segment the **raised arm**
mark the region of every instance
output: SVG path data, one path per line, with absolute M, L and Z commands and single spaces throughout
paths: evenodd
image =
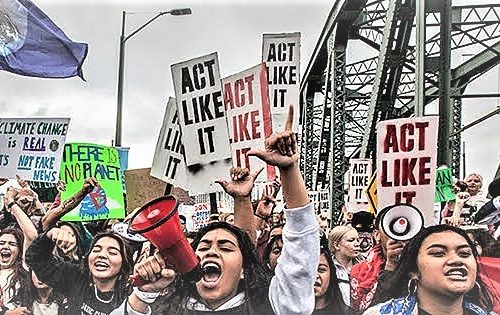
M 37 236 L 37 231 L 33 223 L 28 216 L 15 201 L 16 196 L 18 192 L 14 187 L 9 187 L 4 198 L 4 202 L 6 210 L 12 214 L 16 220 L 20 227 L 24 235 L 23 252 L 23 260 L 25 257 L 25 253 L 27 249 L 31 243 Z
M 78 206 L 88 193 L 90 193 L 97 184 L 97 180 L 94 178 L 87 178 L 84 182 L 82 188 L 70 198 L 47 212 L 42 219 L 42 227 L 43 231 L 47 231 L 51 227 L 62 217 L 67 213 L 74 209 L 77 205 Z
M 85 284 L 86 277 L 80 269 L 77 264 L 65 262 L 60 258 L 53 255 L 53 251 L 56 244 L 63 248 L 67 248 L 71 246 L 71 238 L 68 231 L 58 228 L 53 228 L 48 231 L 38 236 L 32 243 L 26 253 L 26 262 L 30 268 L 34 271 L 40 280 L 67 296 L 72 297 L 80 292 L 79 288 Z
M 247 168 L 232 167 L 230 171 L 230 181 L 222 180 L 215 181 L 222 186 L 226 193 L 233 197 L 234 201 L 234 225 L 238 227 L 247 233 L 252 241 L 256 244 L 256 224 L 254 217 L 251 201 L 251 193 L 255 180 L 262 171 L 263 167 L 251 174 Z
M 293 107 L 290 107 L 284 132 L 273 135 L 266 140 L 266 150 L 251 150 L 248 155 L 257 156 L 268 164 L 276 166 L 280 169 L 284 199 L 286 203 L 285 213 L 286 223 L 283 232 L 283 247 L 281 255 L 269 288 L 269 298 L 275 314 L 311 314 L 314 309 L 315 301 L 313 288 L 316 277 L 316 272 L 319 259 L 319 230 L 315 217 L 314 209 L 309 200 L 306 188 L 299 169 L 298 162 L 299 157 L 297 151 L 295 136 L 292 131 L 293 113 Z

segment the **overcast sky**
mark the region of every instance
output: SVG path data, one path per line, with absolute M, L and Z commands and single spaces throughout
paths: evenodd
M 77 78 L 59 80 L 22 77 L 0 70 L 0 112 L 2 117 L 71 117 L 71 122 L 67 141 L 91 142 L 109 145 L 114 137 L 116 110 L 116 94 L 119 36 L 122 10 L 137 13 L 127 15 L 126 29 L 128 34 L 161 10 L 184 7 L 190 7 L 193 13 L 189 16 L 163 16 L 127 42 L 125 64 L 123 128 L 122 145 L 130 147 L 129 168 L 150 167 L 167 99 L 174 95 L 170 69 L 171 64 L 213 52 L 218 52 L 222 77 L 230 75 L 256 65 L 261 59 L 262 33 L 301 32 L 302 38 L 301 54 L 302 72 L 306 67 L 327 16 L 333 4 L 332 0 L 279 0 L 245 1 L 241 0 L 223 1 L 152 1 L 148 0 L 126 1 L 97 0 L 93 1 L 71 1 L 35 0 L 36 4 L 62 28 L 72 40 L 89 43 L 89 53 L 83 68 L 87 83 Z M 488 121 L 465 132 L 463 138 L 466 142 L 467 171 L 477 171 L 485 176 L 486 183 L 491 180 L 498 165 L 500 148 L 500 114 Z M 464 124 L 493 110 L 500 102 L 496 99 L 464 100 Z M 496 66 L 486 77 L 476 81 L 467 88 L 467 93 L 498 93 L 500 76 Z M 477 1 L 455 1 L 460 5 Z

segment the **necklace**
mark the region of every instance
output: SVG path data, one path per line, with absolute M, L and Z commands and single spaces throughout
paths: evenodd
M 111 302 L 113 300 L 114 296 L 114 291 L 112 294 L 109 300 L 105 300 L 101 299 L 98 295 L 98 291 L 96 286 L 94 284 L 94 290 L 96 299 L 101 302 L 107 304 Z

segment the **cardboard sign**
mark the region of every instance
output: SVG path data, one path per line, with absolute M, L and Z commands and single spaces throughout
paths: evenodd
M 252 172 L 262 167 L 266 167 L 257 180 L 274 180 L 275 176 L 275 168 L 272 166 L 267 166 L 265 162 L 255 157 L 249 157 L 245 154 L 251 149 L 265 149 L 265 139 L 272 134 L 272 125 L 267 88 L 265 64 L 260 64 L 247 70 L 223 79 L 222 82 L 224 94 L 224 103 L 226 114 L 233 161 L 233 166 L 238 167 L 246 167 Z
M 433 216 L 435 188 L 435 178 L 437 159 L 437 136 L 438 116 L 433 116 L 420 117 L 390 120 L 379 122 L 377 126 L 377 175 L 378 205 L 379 209 L 398 203 L 404 203 L 413 205 L 421 211 L 424 217 L 424 224 L 428 226 L 433 224 Z
M 262 59 L 266 64 L 269 89 L 269 95 L 272 117 L 274 131 L 282 131 L 286 120 L 289 105 L 294 105 L 294 113 L 299 113 L 300 83 L 300 33 L 288 33 L 284 34 L 263 34 L 263 46 Z M 294 132 L 298 132 L 299 122 L 299 115 L 295 115 L 293 124 Z
M 198 58 L 172 65 L 171 67 L 180 125 L 184 144 L 190 144 L 185 146 L 186 166 L 192 166 L 200 165 L 231 158 L 231 154 L 222 95 L 222 91 L 217 53 L 213 53 Z
M 188 190 L 187 183 L 187 177 L 184 154 L 184 147 L 181 133 L 179 125 L 179 119 L 176 102 L 175 98 L 170 97 L 168 101 L 162 125 L 157 143 L 151 171 L 151 175 L 175 186 L 182 187 Z
M 436 174 L 436 181 L 435 202 L 445 202 L 450 200 L 454 200 L 456 196 L 455 195 L 452 190 L 453 184 L 453 178 L 452 173 L 450 167 L 444 166 L 437 169 Z
M 0 118 L 0 178 L 16 178 L 16 173 L 25 180 L 43 182 L 50 182 L 54 183 L 58 181 L 62 154 L 68 129 L 70 118 Z
M 86 221 L 104 219 L 123 219 L 125 214 L 120 164 L 118 151 L 114 148 L 95 144 L 83 143 L 72 143 L 65 145 L 60 175 L 60 179 L 66 183 L 66 190 L 62 194 L 61 198 L 64 202 L 82 188 L 85 179 L 91 177 L 96 178 L 99 184 L 92 192 L 88 194 L 78 206 L 62 218 L 63 221 Z
M 370 159 L 350 159 L 349 177 L 348 188 L 348 193 L 349 201 L 347 205 L 350 211 L 355 212 L 363 210 L 367 211 L 368 205 L 368 201 L 366 197 L 365 191 L 368 186 L 370 178 L 372 171 L 372 165 Z
M 127 191 L 126 197 L 127 205 L 127 212 L 132 212 L 135 208 L 140 207 L 149 201 L 164 195 L 166 186 L 166 183 L 150 175 L 151 169 L 149 168 L 143 168 L 141 169 L 125 170 L 125 180 Z

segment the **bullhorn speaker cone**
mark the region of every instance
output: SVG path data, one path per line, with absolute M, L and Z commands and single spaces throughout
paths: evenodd
M 183 275 L 185 280 L 192 282 L 196 282 L 201 279 L 201 273 L 198 259 L 191 246 L 185 237 L 180 224 L 179 215 L 177 210 L 178 206 L 178 202 L 174 196 L 163 196 L 150 201 L 141 207 L 134 215 L 131 219 L 128 229 L 128 233 L 133 234 L 140 234 L 152 243 L 156 247 L 168 266 Z
M 388 210 L 384 211 L 380 222 L 383 231 L 391 239 L 399 241 L 407 241 L 414 237 L 423 227 L 424 221 L 422 213 L 414 206 L 406 204 L 397 204 L 388 207 Z

